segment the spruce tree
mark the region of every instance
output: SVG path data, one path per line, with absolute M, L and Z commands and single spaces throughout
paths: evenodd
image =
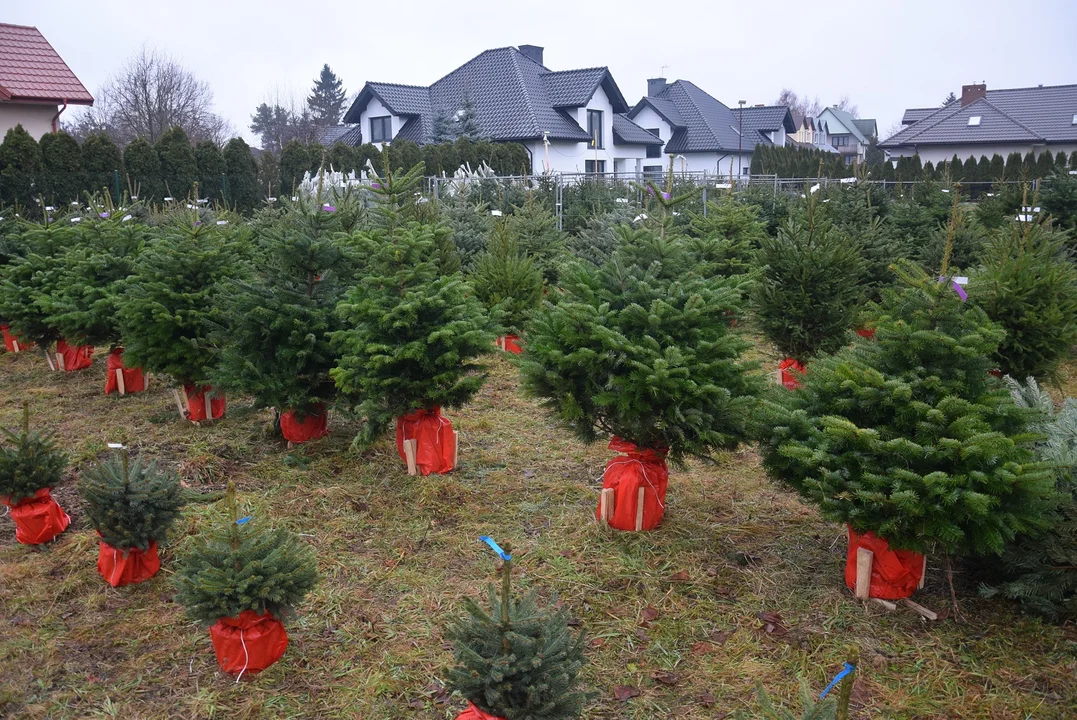
M 215 143 L 209 140 L 203 140 L 194 147 L 194 157 L 198 183 L 199 199 L 207 199 L 212 203 L 220 202 L 223 198 L 221 178 L 225 171 L 224 160 L 221 152 Z
M 720 199 L 707 202 L 707 216 L 692 213 L 691 230 L 699 254 L 707 265 L 706 272 L 722 275 L 744 274 L 750 271 L 752 257 L 767 239 L 766 227 L 758 218 L 756 207 L 739 202 L 731 195 L 723 195 Z
M 280 154 L 280 181 L 283 194 L 287 196 L 294 195 L 307 172 L 311 162 L 308 147 L 294 138 L 285 144 Z
M 502 326 L 507 334 L 522 335 L 526 323 L 541 301 L 543 288 L 543 276 L 530 257 L 520 249 L 518 244 L 503 219 L 494 229 L 486 250 L 480 257 L 469 279 L 477 296 Z
M 514 210 L 507 220 L 508 229 L 515 237 L 521 250 L 532 258 L 548 284 L 556 286 L 558 280 L 559 268 L 565 255 L 565 238 L 557 228 L 557 217 L 538 201 L 533 193 L 529 193 L 525 203 Z
M 62 219 L 50 222 L 47 218 L 43 224 L 27 225 L 21 235 L 19 253 L 0 269 L 0 316 L 23 341 L 36 343 L 45 353 L 51 344 L 62 337 L 52 322 L 51 304 L 60 284 L 63 271 L 63 257 L 66 249 L 74 243 L 75 233 L 74 225 Z
M 620 241 L 620 228 L 632 221 L 633 215 L 626 210 L 622 209 L 593 215 L 587 221 L 586 226 L 567 238 L 567 250 L 575 257 L 599 266 L 610 259 Z
M 469 94 L 465 93 L 460 106 L 455 115 L 453 133 L 456 138 L 466 138 L 475 143 L 486 138 L 477 117 L 477 110 Z
M 179 516 L 183 501 L 178 477 L 173 473 L 158 469 L 156 462 L 144 463 L 139 457 L 131 461 L 125 449 L 120 457 L 112 457 L 83 471 L 78 487 L 88 518 L 105 543 L 119 550 L 135 548 L 144 552 L 149 550 L 151 543 L 163 541 L 169 529 Z
M 40 192 L 38 185 L 43 169 L 43 161 L 39 145 L 20 123 L 8 130 L 0 147 L 0 204 L 17 207 L 24 216 L 37 217 L 40 210 L 38 199 Z
M 146 204 L 161 202 L 166 195 L 161 178 L 160 160 L 152 144 L 145 139 L 140 137 L 130 142 L 125 148 L 123 154 L 125 168 L 127 176 L 127 181 L 132 199 L 137 199 Z
M 86 189 L 86 175 L 84 170 L 81 150 L 76 140 L 64 131 L 48 133 L 41 137 L 40 146 L 43 163 L 45 197 L 50 205 L 65 205 L 82 200 L 83 193 Z
M 431 135 L 433 144 L 437 145 L 454 142 L 457 138 L 456 129 L 452 119 L 443 106 L 438 106 L 435 110 L 433 114 Z
M 355 252 L 364 260 L 361 276 L 337 308 L 344 328 L 332 334 L 334 346 L 341 358 L 331 373 L 338 392 L 352 401 L 367 420 L 359 440 L 367 445 L 382 436 L 392 420 L 421 408 L 458 407 L 472 398 L 486 379 L 474 359 L 492 350 L 494 337 L 489 319 L 472 289 L 457 272 L 445 275 L 439 265 L 438 245 L 448 240 L 449 231 L 442 224 L 408 219 L 422 172 L 421 165 L 402 175 L 387 172 L 376 180 L 376 221 L 373 228 L 354 233 L 351 240 Z
M 186 198 L 191 195 L 194 183 L 198 180 L 199 171 L 194 150 L 185 132 L 177 126 L 165 131 L 158 139 L 155 146 L 161 169 L 161 179 L 167 195 L 179 199 Z
M 804 206 L 802 218 L 792 218 L 780 229 L 777 237 L 764 239 L 756 259 L 759 275 L 752 297 L 761 329 L 783 355 L 804 362 L 816 355 L 833 352 L 849 341 L 849 333 L 857 319 L 863 295 L 861 284 L 865 270 L 859 247 L 846 236 L 836 231 L 823 214 L 815 198 L 809 198 Z
M 307 99 L 307 105 L 314 122 L 322 126 L 337 125 L 340 121 L 346 100 L 346 94 L 343 88 L 342 83 L 328 65 L 324 64 L 317 78 Z
M 29 405 L 24 401 L 21 426 L 18 432 L 8 429 L 3 429 L 3 441 L 0 445 L 0 499 L 12 505 L 32 497 L 41 489 L 53 487 L 60 482 L 67 463 L 66 456 L 56 447 L 51 435 L 30 431 Z
M 288 530 L 270 529 L 265 518 L 258 516 L 240 517 L 233 484 L 229 482 L 227 523 L 202 533 L 185 546 L 175 580 L 177 590 L 176 601 L 184 605 L 190 617 L 208 626 L 223 617 L 236 617 L 246 609 L 259 614 L 269 612 L 278 618 L 286 616 L 309 592 L 317 582 L 316 560 L 313 551 Z
M 125 168 L 121 151 L 106 133 L 91 133 L 83 143 L 81 148 L 84 167 L 87 174 L 87 187 L 93 193 L 109 196 L 113 203 L 119 204 L 121 198 L 116 196 L 115 179 L 117 172 L 120 177 L 121 189 L 127 185 L 124 180 Z
M 226 145 L 222 154 L 227 182 L 227 203 L 241 213 L 248 213 L 259 204 L 263 196 L 258 185 L 258 166 L 249 147 L 242 138 L 232 138 Z
M 487 204 L 474 203 L 469 193 L 449 203 L 444 211 L 444 218 L 452 233 L 452 240 L 459 255 L 462 267 L 466 270 L 471 270 L 484 251 L 493 225 Z
M 1051 219 L 1056 227 L 1067 230 L 1073 231 L 1077 230 L 1077 175 L 1071 175 L 1063 166 L 1059 166 L 1053 173 L 1042 185 L 1039 198 L 1044 211 Z M 1073 244 L 1077 245 L 1077 237 L 1073 237 Z
M 453 645 L 456 665 L 448 671 L 447 687 L 459 693 L 481 711 L 506 720 L 571 720 L 580 716 L 588 695 L 578 689 L 580 671 L 585 661 L 583 636 L 572 632 L 567 608 L 541 608 L 534 590 L 518 598 L 512 597 L 511 578 L 512 560 L 507 556 L 501 569 L 502 585 L 500 593 L 492 586 L 488 590 L 489 612 L 469 597 L 464 600 L 465 616 L 457 620 L 445 633 Z

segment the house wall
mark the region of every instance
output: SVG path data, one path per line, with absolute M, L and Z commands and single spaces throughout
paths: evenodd
M 1022 156 L 1033 150 L 1037 156 L 1047 148 L 1053 155 L 1062 150 L 1068 156 L 1077 149 L 1077 143 L 1045 144 L 986 144 L 940 145 L 901 148 L 888 150 L 891 160 L 895 163 L 898 157 L 915 155 L 918 148 L 922 164 L 930 161 L 935 166 L 941 161 L 951 161 L 955 153 L 963 162 L 973 156 L 978 159 L 985 155 L 990 159 L 996 152 L 1005 159 L 1011 152 L 1020 152 Z
M 58 110 L 58 105 L 30 104 L 7 102 L 0 101 L 0 139 L 4 136 L 8 130 L 19 124 L 36 140 L 53 130 L 52 122 Z
M 364 139 L 372 138 L 369 118 L 379 117 L 388 115 L 391 116 L 391 122 L 392 136 L 395 137 L 405 122 L 405 119 L 394 115 L 374 96 L 370 101 L 360 115 L 360 121 L 361 129 Z M 380 147 L 385 143 L 374 143 Z

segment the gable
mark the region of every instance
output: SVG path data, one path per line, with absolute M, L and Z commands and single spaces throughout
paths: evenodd
M 93 98 L 52 46 L 35 27 L 0 24 L 0 100 L 9 101 L 44 102 L 93 105 Z

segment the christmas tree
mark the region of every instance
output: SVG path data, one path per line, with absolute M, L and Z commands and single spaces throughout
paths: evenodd
M 123 449 L 121 457 L 113 457 L 84 471 L 78 489 L 85 506 L 87 516 L 105 543 L 119 550 L 135 549 L 147 551 L 152 543 L 164 540 L 167 532 L 179 515 L 183 502 L 178 477 L 172 473 L 159 470 L 155 462 L 143 463 L 141 459 L 130 460 L 127 451 Z
M 532 258 L 548 284 L 556 286 L 560 267 L 565 255 L 565 238 L 557 228 L 557 219 L 536 197 L 534 193 L 529 193 L 523 206 L 516 208 L 507 220 L 508 229 L 517 240 L 521 250 Z
M 619 243 L 621 227 L 631 223 L 634 214 L 623 208 L 609 212 L 592 215 L 578 232 L 569 236 L 566 242 L 567 250 L 575 257 L 589 262 L 595 265 L 600 265 L 609 260 Z
M 758 212 L 755 207 L 739 202 L 731 194 L 726 194 L 707 203 L 707 215 L 693 214 L 691 222 L 691 233 L 695 240 L 697 251 L 707 265 L 706 272 L 722 275 L 745 274 L 751 269 L 751 258 L 767 238 L 766 227 L 758 218 Z
M 195 538 L 186 548 L 175 580 L 178 592 L 175 600 L 185 606 L 190 617 L 208 625 L 222 618 L 234 618 L 247 611 L 279 617 L 286 615 L 307 595 L 317 581 L 315 554 L 293 534 L 283 529 L 269 529 L 259 517 L 239 517 L 234 485 L 229 482 L 228 497 L 229 522 Z
M 512 598 L 511 578 L 512 560 L 506 553 L 503 566 L 500 598 L 494 586 L 489 588 L 489 612 L 469 597 L 464 600 L 466 615 L 448 629 L 446 635 L 453 644 L 456 666 L 449 670 L 447 681 L 448 688 L 459 693 L 481 711 L 505 720 L 569 720 L 580 716 L 587 694 L 578 690 L 578 675 L 585 661 L 582 635 L 574 636 L 570 628 L 568 610 L 539 607 L 535 591 L 518 598 Z
M 338 124 L 346 101 L 346 94 L 342 86 L 342 82 L 330 68 L 328 64 L 324 64 L 307 100 L 307 105 L 314 122 L 322 126 L 334 125 Z
M 504 328 L 506 333 L 519 336 L 531 315 L 541 302 L 543 289 L 543 278 L 533 261 L 521 251 L 505 222 L 501 220 L 495 228 L 486 251 L 479 259 L 470 279 L 476 295 L 493 314 Z
M 47 218 L 44 223 L 25 226 L 21 235 L 19 253 L 7 265 L 0 267 L 0 317 L 23 341 L 36 343 L 45 353 L 50 345 L 61 337 L 54 324 L 50 310 L 53 297 L 57 292 L 62 276 L 64 251 L 75 242 L 75 224 L 66 221 Z
M 1039 198 L 1044 212 L 1051 218 L 1056 227 L 1068 230 L 1072 233 L 1077 230 L 1077 175 L 1072 174 L 1060 163 L 1054 173 L 1043 183 Z M 1077 245 L 1077 238 L 1072 243 Z
M 858 315 L 864 291 L 860 284 L 865 270 L 860 248 L 846 236 L 836 231 L 820 210 L 818 202 L 810 196 L 803 207 L 802 217 L 793 217 L 782 226 L 775 238 L 763 239 L 756 261 L 760 276 L 752 294 L 760 327 L 783 355 L 804 362 L 816 355 L 835 351 L 849 341 L 849 333 Z
M 418 409 L 461 406 L 480 389 L 485 379 L 474 359 L 491 351 L 494 338 L 489 320 L 480 302 L 459 272 L 444 274 L 438 243 L 448 241 L 448 229 L 436 222 L 407 219 L 419 212 L 414 195 L 422 173 L 421 164 L 401 176 L 388 172 L 374 181 L 377 200 L 374 228 L 353 234 L 351 242 L 357 255 L 365 259 L 358 282 L 347 293 L 337 309 L 344 328 L 332 334 L 334 346 L 341 358 L 331 374 L 339 392 L 358 404 L 359 413 L 368 419 L 360 439 L 368 444 L 383 435 L 390 421 Z
M 461 105 L 454 118 L 452 131 L 455 138 L 466 138 L 475 143 L 486 138 L 482 130 L 477 117 L 477 110 L 469 94 L 465 93 Z
M 0 447 L 0 499 L 11 505 L 33 497 L 40 490 L 53 487 L 60 482 L 67 463 L 65 456 L 57 447 L 50 436 L 30 431 L 29 405 L 24 401 L 22 423 L 19 433 L 5 428 L 3 432 L 6 441 Z
M 485 249 L 492 226 L 487 204 L 473 202 L 469 192 L 446 204 L 447 208 L 444 212 L 445 220 L 452 232 L 452 240 L 457 250 L 462 267 L 470 271 Z

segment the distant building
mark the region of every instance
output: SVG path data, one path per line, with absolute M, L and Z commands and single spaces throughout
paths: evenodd
M 846 165 L 851 165 L 855 162 L 859 164 L 864 162 L 867 150 L 872 137 L 876 137 L 878 133 L 876 120 L 855 118 L 849 113 L 836 107 L 827 107 L 816 117 L 816 123 L 822 122 L 826 125 L 830 144 L 842 157 Z
M 52 46 L 35 27 L 6 24 L 0 23 L 0 139 L 12 128 L 19 124 L 36 139 L 59 129 L 59 117 L 69 105 L 93 105 L 93 98 Z
M 825 121 L 817 119 L 811 116 L 801 115 L 794 113 L 793 118 L 797 130 L 788 138 L 800 147 L 812 148 L 832 153 L 838 152 L 830 143 L 829 135 Z
M 1005 157 L 1014 152 L 1039 154 L 1044 151 L 1072 153 L 1077 150 L 1077 85 L 1045 86 L 1012 89 L 988 90 L 985 84 L 963 85 L 961 100 L 936 108 L 917 108 L 906 110 L 902 123 L 906 127 L 878 145 L 894 159 L 918 154 L 922 162 L 938 163 L 952 159 L 955 154 L 963 161 L 973 157 L 1000 155 Z

